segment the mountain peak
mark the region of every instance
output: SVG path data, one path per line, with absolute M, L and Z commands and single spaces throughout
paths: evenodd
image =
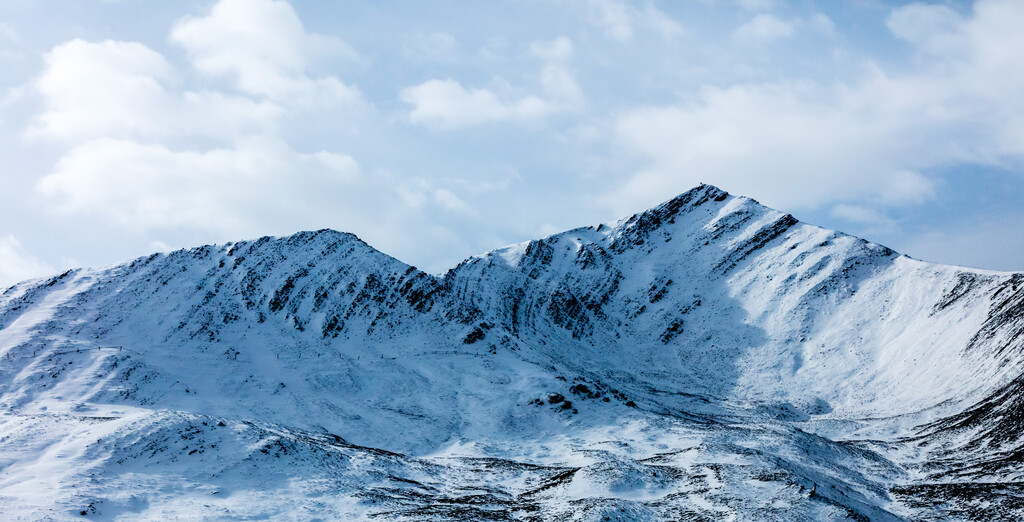
M 353 242 L 370 247 L 354 234 L 327 228 L 316 230 L 305 230 L 282 236 L 263 236 L 258 238 L 231 243 L 231 245 L 249 244 L 254 245 L 264 245 L 269 244 L 293 246 L 304 246 L 314 244 L 321 244 L 325 245 L 337 243 Z
M 660 219 L 666 219 L 689 207 L 696 207 L 710 201 L 723 202 L 728 198 L 729 193 L 713 185 L 701 183 L 701 184 L 675 197 L 645 211 L 635 214 L 626 220 L 627 223 L 634 219 L 644 215 L 656 216 Z
M 702 227 L 716 217 L 717 212 L 711 212 L 712 206 L 717 210 L 729 200 L 729 193 L 711 185 L 703 183 L 663 203 L 619 221 L 614 228 L 618 231 L 612 246 L 613 250 L 621 250 L 630 245 L 638 245 L 644 243 L 653 232 L 667 224 L 674 224 L 679 216 L 696 211 L 701 208 L 709 209 L 693 225 Z M 763 207 L 766 211 L 771 209 Z

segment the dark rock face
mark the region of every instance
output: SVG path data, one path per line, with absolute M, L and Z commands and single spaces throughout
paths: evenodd
M 996 287 L 992 294 L 992 303 L 988 318 L 982 327 L 971 341 L 972 347 L 984 341 L 990 341 L 997 340 L 999 354 L 1012 349 L 1015 355 L 1020 355 L 1020 350 L 1024 349 L 1024 274 L 1017 273 L 1013 275 Z

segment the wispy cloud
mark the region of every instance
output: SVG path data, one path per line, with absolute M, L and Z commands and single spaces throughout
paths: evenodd
M 791 37 L 795 33 L 796 22 L 784 20 L 770 14 L 759 14 L 749 21 L 737 28 L 733 35 L 737 40 L 752 41 L 762 43 Z
M 587 0 L 590 18 L 594 24 L 601 28 L 607 38 L 622 43 L 630 41 L 633 37 L 636 30 L 640 29 L 652 31 L 665 39 L 670 39 L 680 35 L 684 32 L 681 25 L 668 15 L 651 3 L 645 3 L 642 7 L 638 7 L 635 3 L 618 0 Z

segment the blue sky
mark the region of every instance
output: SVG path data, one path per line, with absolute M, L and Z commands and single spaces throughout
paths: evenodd
M 1002 0 L 957 3 L 722 1 L 632 2 L 581 0 L 486 2 L 364 2 L 241 0 L 165 2 L 64 0 L 9 0 L 0 11 L 0 285 L 74 266 L 112 263 L 158 250 L 326 227 L 354 232 L 376 248 L 434 273 L 472 254 L 581 225 L 610 221 L 657 204 L 703 181 L 751 197 L 809 222 L 859 235 L 920 259 L 999 270 L 1024 270 L 1024 32 L 1024 2 Z

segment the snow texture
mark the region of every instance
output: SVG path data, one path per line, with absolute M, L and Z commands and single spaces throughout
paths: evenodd
M 156 254 L 124 264 L 22 282 L 0 293 L 0 506 L 7 519 L 306 518 L 436 520 L 829 520 L 1018 519 L 1024 516 L 1024 274 L 988 272 L 921 262 L 867 241 L 804 223 L 752 201 L 704 184 L 650 210 L 610 224 L 583 228 L 473 256 L 441 276 L 429 275 L 375 250 L 350 234 L 326 230 Z

